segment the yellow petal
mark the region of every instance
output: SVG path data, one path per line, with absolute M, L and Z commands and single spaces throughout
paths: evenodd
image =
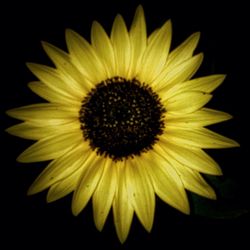
M 15 125 L 5 130 L 9 133 L 13 135 L 18 136 L 25 139 L 38 140 L 39 140 L 46 137 L 57 134 L 62 134 L 64 133 L 78 131 L 80 127 L 79 121 L 75 121 L 57 126 L 36 126 L 32 123 L 30 122 L 26 122 Z
M 79 177 L 81 174 L 81 168 L 77 170 L 76 171 L 66 178 L 52 185 L 49 190 L 47 194 L 47 202 L 52 202 L 57 200 L 65 196 L 74 191 L 77 185 L 79 178 Z
M 185 114 L 194 112 L 198 110 L 208 103 L 212 97 L 210 94 L 202 93 L 204 92 L 194 91 L 186 91 L 171 97 L 172 98 L 167 99 L 164 104 L 168 112 L 175 113 Z
M 83 95 L 84 97 L 84 92 L 82 92 L 76 89 L 72 88 L 71 83 L 72 82 L 65 81 L 56 69 L 43 65 L 32 63 L 27 63 L 26 65 L 35 76 L 52 90 L 61 95 L 69 98 L 70 99 L 76 99 L 77 97 L 77 100 L 82 101 Z
M 164 202 L 184 213 L 189 214 L 190 211 L 187 196 L 182 182 L 179 176 L 173 167 L 169 163 L 162 155 L 152 151 L 147 154 L 143 154 L 141 158 L 141 164 L 144 164 L 152 180 L 153 185 L 156 193 Z
M 98 185 L 93 195 L 93 209 L 95 225 L 96 225 L 97 229 L 101 231 L 107 218 L 109 212 L 112 205 L 117 185 L 116 167 L 112 161 L 113 160 L 107 159 L 105 160 L 107 164 L 105 164 L 103 173 Z
M 42 45 L 45 51 L 55 64 L 59 71 L 59 72 L 64 79 L 65 77 L 65 81 L 68 82 L 70 87 L 78 91 L 85 93 L 92 87 L 85 79 L 84 75 L 81 74 L 75 67 L 71 62 L 70 56 L 66 53 L 60 49 L 46 42 L 42 42 Z
M 129 197 L 131 201 L 134 208 L 136 214 L 142 224 L 147 231 L 150 232 L 152 228 L 154 218 L 155 204 L 155 197 L 153 187 L 150 181 L 148 174 L 145 169 L 144 165 L 138 164 L 135 159 L 127 160 L 126 171 L 126 181 Z
M 191 58 L 200 38 L 200 32 L 196 32 L 189 37 L 180 45 L 170 53 L 165 66 L 168 70 L 169 71 L 171 71 L 174 67 L 188 59 Z
M 131 225 L 133 217 L 133 211 L 134 211 L 130 200 L 128 195 L 128 191 L 126 186 L 125 173 L 125 168 L 124 161 L 122 162 L 116 162 L 115 166 L 117 171 L 118 181 L 118 188 L 114 198 L 113 207 L 113 212 L 114 222 L 117 234 L 120 241 L 122 243 L 125 241 L 128 235 Z
M 176 170 L 180 176 L 183 183 L 186 189 L 188 189 L 190 191 L 210 199 L 216 199 L 216 195 L 214 191 L 207 183 L 204 179 L 198 172 L 183 165 L 176 161 L 175 160 L 174 166 Z
M 40 129 L 39 127 L 36 127 L 32 124 L 28 122 L 25 122 L 18 124 L 8 128 L 7 130 L 6 128 L 6 132 L 10 133 L 12 135 L 18 136 L 25 139 L 38 140 L 43 138 L 47 136 L 50 136 L 52 131 L 50 130 L 51 126 L 47 131 L 47 128 L 43 129 L 45 128 Z
M 114 54 L 114 50 L 110 40 L 108 36 L 103 28 L 98 22 L 94 21 L 92 25 L 91 34 L 91 42 L 95 50 L 98 57 L 102 60 L 103 64 L 104 65 L 108 75 L 108 78 L 114 77 L 116 72 L 116 63 Z
M 68 48 L 72 61 L 72 62 L 80 72 L 84 75 L 94 84 L 95 84 L 99 83 L 107 78 L 107 74 L 105 70 L 104 66 L 101 62 L 92 46 L 88 43 L 85 39 L 75 32 L 67 28 L 66 33 L 66 41 Z
M 60 135 L 55 135 L 42 139 L 35 143 L 24 151 L 17 159 L 20 162 L 26 162 L 24 163 L 32 162 L 36 162 L 50 160 L 55 159 L 59 157 L 65 153 L 68 150 L 78 144 L 82 143 L 82 134 L 80 130 L 78 131 L 80 132 L 67 133 Z
M 54 104 L 42 103 L 40 104 L 35 104 L 24 106 L 22 107 L 9 110 L 7 112 L 8 115 L 17 119 L 23 120 L 34 121 L 39 121 L 51 119 L 71 119 L 78 118 L 79 107 L 75 106 L 63 106 L 59 104 Z
M 67 103 L 70 105 L 80 105 L 80 98 L 79 100 L 70 98 L 68 96 L 62 95 L 62 94 L 51 89 L 46 85 L 43 83 L 38 81 L 34 81 L 29 83 L 28 86 L 31 90 L 39 96 L 52 103 L 64 104 Z
M 232 117 L 231 115 L 221 111 L 218 111 L 206 108 L 202 108 L 202 109 L 190 114 L 180 114 L 178 115 L 167 112 L 165 116 L 166 126 L 186 127 L 190 127 L 191 128 L 196 127 L 200 127 L 209 125 L 217 123 L 231 119 Z
M 117 76 L 123 77 L 127 78 L 129 70 L 131 59 L 131 49 L 129 36 L 126 25 L 121 15 L 117 15 L 114 21 L 112 28 L 111 35 L 111 39 L 113 46 L 116 60 L 116 64 L 117 72 L 116 71 Z
M 164 99 L 168 99 L 171 95 L 175 94 L 175 91 L 171 91 L 171 87 L 172 89 L 176 84 L 189 80 L 196 72 L 200 66 L 202 62 L 203 58 L 203 54 L 201 53 L 183 62 L 169 71 L 165 68 L 153 82 L 152 85 L 158 92 L 161 91 Z
M 169 160 L 172 165 L 174 166 L 174 162 L 177 161 L 190 168 L 203 173 L 214 175 L 222 175 L 221 169 L 215 161 L 203 151 L 201 149 L 197 148 L 186 148 L 169 143 L 166 138 L 161 138 L 157 145 L 155 145 L 155 148 L 160 151 L 164 151 L 164 157 Z
M 62 179 L 66 178 L 82 166 L 84 161 L 87 159 L 90 154 L 90 150 L 88 145 L 86 144 L 88 143 L 83 143 L 79 145 L 78 145 L 74 148 L 69 150 L 64 154 L 60 157 L 56 159 L 49 163 L 49 164 L 42 172 L 33 183 L 30 188 L 28 192 L 29 195 L 37 193 L 47 188 L 53 184 L 61 180 Z
M 137 74 L 137 73 L 141 64 L 141 60 L 146 47 L 147 41 L 146 23 L 143 9 L 141 5 L 140 4 L 136 10 L 134 18 L 129 32 L 131 45 L 131 61 L 130 68 L 129 73 L 130 71 L 130 77 L 128 78 L 134 78 Z
M 195 128 L 191 129 L 185 128 L 181 128 L 171 127 L 169 126 L 166 131 L 167 135 L 166 137 L 170 142 L 181 145 L 187 147 L 211 148 L 223 148 L 236 147 L 240 145 L 235 141 L 211 131 L 205 128 Z
M 168 55 L 171 42 L 172 34 L 172 29 L 171 22 L 170 20 L 166 22 L 156 34 L 155 38 L 151 40 L 151 43 L 149 43 L 145 51 L 143 56 L 141 65 L 142 69 L 139 73 L 138 77 L 141 82 L 145 82 L 149 84 L 153 81 L 162 70 L 166 62 Z
M 100 156 L 97 156 L 95 152 L 93 152 L 93 154 L 87 159 L 86 163 L 87 167 L 80 178 L 79 177 L 79 182 L 74 193 L 72 203 L 72 212 L 74 215 L 78 215 L 81 211 L 87 204 L 96 188 L 102 175 L 103 170 L 105 163 L 105 158 Z
M 194 90 L 201 91 L 206 93 L 210 93 L 214 90 L 224 81 L 225 77 L 225 75 L 209 75 L 211 76 L 202 77 L 193 79 L 189 81 L 184 82 L 181 84 L 180 85 L 179 91 L 190 90 Z

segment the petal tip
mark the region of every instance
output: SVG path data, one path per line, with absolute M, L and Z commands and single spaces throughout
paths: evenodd
M 28 62 L 25 63 L 25 64 L 28 69 L 30 70 L 34 67 L 34 63 Z
M 232 147 L 240 147 L 240 143 L 238 143 L 238 142 L 233 140 Z
M 225 116 L 226 119 L 229 120 L 234 118 L 234 116 L 230 114 L 226 113 Z
M 11 116 L 9 117 L 13 117 L 12 113 L 13 115 L 13 109 L 11 109 L 6 111 L 5 110 L 6 115 Z M 4 131 L 8 132 L 9 128 L 8 128 Z
M 56 201 L 50 197 L 47 196 L 46 198 L 46 202 L 49 203 L 54 202 L 52 201 Z
M 51 203 L 58 200 L 59 198 L 55 196 L 50 192 L 52 190 L 50 189 L 47 194 L 46 198 L 46 202 L 49 203 Z
M 7 127 L 4 131 L 10 134 L 11 134 L 11 131 L 10 126 L 8 129 Z M 7 115 L 7 110 L 6 113 Z
M 16 159 L 17 162 L 24 163 L 28 163 L 27 159 L 25 159 L 27 158 L 23 156 L 23 153 L 19 155 Z
M 93 30 L 93 26 L 94 27 L 100 26 L 100 23 L 97 21 L 95 19 L 92 23 L 92 29 L 90 30 Z
M 136 9 L 136 13 L 140 14 L 144 14 L 144 10 L 142 4 L 139 4 Z
M 221 74 L 219 75 L 221 78 L 222 83 L 223 82 L 227 76 L 227 74 Z
M 47 47 L 51 46 L 50 45 L 49 43 L 45 41 L 41 41 L 41 44 L 44 49 Z
M 199 61 L 202 61 L 204 58 L 204 54 L 205 53 L 201 52 L 200 53 L 196 55 Z
M 202 32 L 198 31 L 193 34 L 196 38 L 197 37 L 200 38 L 201 34 L 201 33 Z
M 170 19 L 168 19 L 163 25 L 161 28 L 162 29 L 169 30 L 171 33 L 172 29 L 172 20 Z
M 73 206 L 72 208 L 71 211 L 72 209 L 72 213 L 74 216 L 78 216 L 79 212 L 80 211 L 77 211 Z
M 213 192 L 210 193 L 209 198 L 213 200 L 217 200 L 217 196 L 215 192 L 214 191 L 215 190 L 212 190 Z
M 226 137 L 225 137 L 227 140 L 226 144 L 227 143 L 224 148 L 227 148 L 240 147 L 240 144 L 236 141 L 232 139 L 230 139 Z
M 37 162 L 37 160 L 35 160 L 32 156 L 31 158 L 31 154 L 28 152 L 26 151 L 29 151 L 29 148 L 27 149 L 19 155 L 16 159 L 17 162 L 24 163 L 28 163 Z
M 28 88 L 30 88 L 32 91 L 35 85 L 36 87 L 36 84 L 38 81 L 37 82 L 33 81 L 34 82 L 30 82 L 27 84 Z
M 68 28 L 64 30 L 66 31 L 65 32 L 66 42 L 72 39 L 73 36 L 76 36 L 76 32 L 69 28 Z
M 126 240 L 127 236 L 126 238 L 119 237 L 118 235 L 118 238 L 121 244 L 124 244 Z
M 222 176 L 223 174 L 223 173 L 220 167 L 219 168 L 218 166 L 217 171 L 214 175 L 218 176 Z
M 5 129 L 4 131 L 7 133 L 11 135 L 18 136 L 16 132 L 17 132 L 14 128 L 14 126 L 17 126 L 15 125 L 11 127 Z
M 98 223 L 95 219 L 94 221 L 95 225 L 97 230 L 100 232 L 103 230 L 104 224 Z
M 45 41 L 41 41 L 41 43 L 42 47 L 47 54 L 51 51 L 50 50 L 54 49 L 55 47 L 51 44 Z
M 68 34 L 74 33 L 73 32 L 73 30 L 69 28 L 66 28 L 65 31 L 66 36 Z
M 196 32 L 191 35 L 191 38 L 195 43 L 197 47 L 198 41 L 199 41 L 201 36 L 201 32 L 199 31 Z
M 119 240 L 121 244 L 124 244 L 128 236 L 128 233 L 124 234 L 122 233 L 118 233 L 117 231 L 117 235 Z
M 36 70 L 40 68 L 38 67 L 42 66 L 36 63 L 28 62 L 25 63 L 25 64 L 28 69 L 33 73 L 35 74 Z
M 189 203 L 188 202 L 187 206 L 186 206 L 182 208 L 182 212 L 187 215 L 190 215 L 191 210 L 190 209 Z
M 148 224 L 150 225 L 144 225 L 145 230 L 149 233 L 152 231 L 153 223 Z
M 37 188 L 32 184 L 29 188 L 27 192 L 27 195 L 30 196 L 35 194 L 41 191 L 35 189 Z
M 77 203 L 77 201 L 73 198 L 75 197 L 73 197 L 71 209 L 72 213 L 74 216 L 78 216 L 82 210 L 82 207 L 81 209 Z
M 27 192 L 27 195 L 30 196 L 34 194 L 30 189 L 30 187 Z

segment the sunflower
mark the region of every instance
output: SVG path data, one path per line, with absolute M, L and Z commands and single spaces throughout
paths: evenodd
M 7 111 L 8 115 L 24 121 L 7 129 L 9 133 L 23 138 L 37 141 L 20 155 L 17 160 L 25 163 L 51 160 L 49 164 L 30 187 L 28 194 L 34 194 L 48 188 L 47 201 L 52 202 L 73 192 L 72 211 L 74 215 L 78 215 L 92 197 L 94 221 L 98 231 L 102 229 L 112 207 L 116 231 L 120 241 L 124 242 L 128 235 L 134 212 L 146 230 L 150 231 L 154 220 L 155 204 L 155 194 L 171 206 L 186 214 L 190 213 L 188 198 L 185 189 L 211 199 L 216 199 L 215 192 L 205 181 L 201 174 L 222 175 L 219 165 L 202 149 L 236 147 L 238 143 L 204 127 L 232 118 L 229 114 L 203 107 L 212 97 L 211 92 L 223 82 L 225 75 L 213 75 L 191 79 L 203 61 L 203 53 L 193 55 L 199 39 L 200 33 L 194 33 L 170 53 L 170 47 L 172 34 L 171 21 L 166 22 L 147 37 L 143 8 L 138 6 L 129 31 L 121 15 L 117 15 L 113 23 L 110 38 L 100 24 L 94 20 L 91 30 L 91 44 L 71 29 L 66 30 L 67 53 L 49 43 L 43 42 L 42 46 L 57 68 L 53 68 L 28 62 L 28 67 L 39 80 L 29 83 L 30 89 L 48 102 L 21 107 Z

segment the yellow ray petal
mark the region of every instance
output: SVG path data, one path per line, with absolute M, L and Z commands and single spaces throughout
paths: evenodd
M 37 81 L 36 81 L 28 83 L 28 86 L 31 90 L 39 96 L 52 103 L 64 104 L 67 103 L 70 105 L 80 105 L 80 99 L 74 99 L 70 98 L 67 96 L 63 95 L 60 93 L 52 90 L 46 85 L 41 82 Z
M 95 225 L 96 225 L 97 229 L 101 231 L 107 218 L 109 212 L 113 202 L 113 200 L 117 185 L 116 167 L 114 163 L 113 163 L 111 159 L 105 159 L 106 163 L 105 164 L 103 173 L 98 185 L 93 195 L 93 209 Z
M 93 154 L 87 159 L 86 163 L 87 167 L 80 178 L 79 177 L 79 182 L 74 193 L 72 203 L 72 212 L 74 215 L 78 215 L 81 211 L 87 204 L 96 188 L 102 175 L 105 163 L 105 158 L 101 156 L 97 156 L 95 152 L 93 152 Z
M 43 65 L 32 63 L 27 63 L 26 65 L 35 76 L 52 90 L 59 94 L 60 94 L 69 98 L 70 99 L 77 99 L 81 102 L 83 97 L 85 93 L 78 90 L 71 87 L 71 82 L 66 81 L 63 78 L 56 69 Z
M 178 87 L 174 90 L 177 92 L 177 91 L 179 92 L 187 90 L 194 90 L 201 91 L 206 93 L 210 93 L 214 90 L 224 81 L 225 77 L 225 75 L 209 75 L 211 76 L 202 77 L 193 79 L 182 83 L 178 86 L 175 87 Z
M 49 163 L 49 164 L 42 172 L 33 183 L 29 189 L 28 193 L 29 195 L 37 193 L 47 188 L 53 184 L 61 180 L 62 179 L 66 178 L 82 166 L 85 160 L 87 159 L 91 152 L 87 143 L 83 143 L 81 144 L 76 146 L 76 147 L 69 150 L 64 154 L 60 157 L 56 159 Z
M 62 134 L 64 133 L 78 131 L 80 127 L 79 121 L 75 121 L 57 126 L 36 126 L 32 123 L 28 122 L 21 123 L 8 128 L 6 131 L 11 134 L 25 139 L 38 140 L 39 140 L 46 137 L 57 134 Z
M 78 118 L 78 114 L 80 107 L 74 106 L 63 106 L 59 104 L 43 103 L 39 104 L 35 104 L 24 106 L 22 107 L 9 110 L 7 112 L 8 115 L 17 119 L 23 120 L 34 121 L 38 121 L 50 119 L 71 119 Z
M 92 25 L 91 34 L 91 42 L 95 50 L 97 55 L 102 61 L 105 66 L 107 73 L 108 78 L 115 76 L 116 72 L 116 63 L 114 54 L 114 50 L 110 40 L 108 36 L 103 28 L 98 22 L 94 21 Z
M 172 114 L 168 112 L 167 112 L 165 116 L 166 126 L 187 127 L 193 128 L 194 127 L 200 127 L 209 125 L 217 123 L 231 119 L 232 117 L 231 115 L 224 112 L 206 108 L 202 108 L 202 109 L 190 114 Z
M 152 180 L 153 185 L 156 193 L 162 200 L 171 206 L 179 210 L 184 213 L 189 214 L 190 211 L 187 196 L 182 182 L 179 176 L 173 167 L 169 163 L 161 154 L 156 153 L 157 151 L 151 152 L 147 154 L 143 154 L 141 158 L 140 157 L 141 164 L 144 164 Z
M 42 42 L 42 45 L 45 51 L 55 64 L 59 71 L 59 72 L 64 79 L 65 77 L 65 82 L 68 82 L 70 87 L 78 91 L 85 93 L 92 87 L 93 87 L 85 78 L 75 67 L 71 62 L 70 56 L 66 53 L 60 49 L 46 42 Z
M 221 84 L 224 80 L 226 76 L 227 75 L 209 75 L 211 76 L 202 77 L 191 80 L 190 81 L 185 83 L 183 86 L 184 89 L 189 89 L 202 91 L 207 93 L 211 93 L 213 91 L 219 86 L 221 85 Z
M 192 57 L 194 51 L 197 46 L 198 42 L 200 38 L 200 32 L 196 32 L 190 36 L 180 45 L 170 53 L 166 63 L 165 68 L 167 68 L 169 72 L 170 71 L 179 64 Z
M 203 173 L 214 175 L 222 175 L 221 169 L 215 161 L 203 151 L 201 149 L 197 148 L 186 148 L 169 143 L 166 138 L 161 138 L 157 145 L 155 145 L 155 148 L 160 151 L 164 151 L 164 158 L 168 159 L 170 163 L 174 166 L 174 162 L 175 160 L 185 165 L 190 168 Z
M 142 224 L 147 231 L 150 232 L 152 228 L 154 218 L 155 204 L 155 197 L 153 187 L 151 183 L 148 175 L 143 164 L 139 164 L 139 162 L 134 159 L 127 161 L 126 168 L 126 181 L 129 197 L 131 201 L 134 208 L 136 214 Z
M 152 85 L 158 92 L 162 93 L 164 99 L 166 99 L 170 97 L 172 95 L 176 93 L 170 90 L 177 84 L 190 79 L 196 72 L 200 66 L 202 62 L 203 58 L 203 54 L 201 53 L 197 55 L 196 55 L 189 59 L 183 62 L 169 71 L 165 68 L 153 82 Z
M 166 108 L 167 111 L 175 114 L 176 113 L 185 114 L 194 112 L 198 110 L 208 103 L 212 97 L 210 94 L 202 93 L 204 92 L 194 91 L 186 91 L 171 97 L 172 98 L 167 99 L 164 104 Z
M 86 76 L 93 84 L 95 84 L 99 83 L 107 78 L 107 74 L 105 70 L 104 66 L 101 62 L 92 46 L 88 43 L 85 39 L 75 32 L 67 28 L 66 33 L 66 41 L 67 45 L 72 61 L 72 62 L 80 72 Z
M 78 144 L 82 143 L 82 134 L 80 130 L 77 132 L 67 133 L 60 135 L 55 135 L 42 139 L 35 143 L 24 151 L 17 159 L 17 161 L 22 162 L 34 162 L 50 160 L 55 159 L 59 157 L 68 150 Z
M 26 122 L 24 122 L 13 126 L 6 129 L 6 132 L 11 133 L 9 134 L 14 135 L 25 139 L 38 140 L 51 135 L 53 132 L 51 131 L 51 127 L 47 128 L 49 127 L 43 128 L 41 130 L 41 127 L 35 127 L 32 123 Z
M 116 162 L 115 166 L 117 171 L 118 182 L 118 186 L 117 191 L 115 194 L 113 205 L 113 212 L 114 222 L 116 230 L 119 240 L 120 240 L 122 244 L 126 239 L 128 235 L 131 225 L 133 217 L 133 211 L 134 211 L 130 200 L 128 195 L 128 191 L 126 186 L 125 173 L 125 167 L 124 161 L 122 162 Z
M 140 4 L 136 10 L 134 18 L 129 32 L 131 45 L 131 61 L 129 73 L 130 74 L 129 78 L 134 78 L 137 74 L 138 71 L 141 64 L 141 60 L 144 52 L 146 48 L 147 40 L 146 23 L 143 9 L 141 5 Z
M 180 176 L 185 188 L 192 192 L 196 193 L 207 198 L 212 199 L 216 199 L 216 195 L 214 191 L 207 183 L 201 175 L 196 171 L 192 169 L 185 166 L 185 165 L 178 163 L 180 162 L 175 161 L 174 164 L 174 166 L 176 170 Z
M 77 185 L 79 178 L 79 177 L 81 174 L 81 169 L 82 168 L 76 170 L 76 171 L 66 178 L 52 185 L 49 190 L 47 194 L 47 202 L 52 202 L 64 197 L 65 196 L 74 191 Z
M 180 128 L 172 127 L 168 126 L 167 130 L 166 130 L 168 141 L 170 141 L 173 143 L 188 147 L 211 148 L 223 148 L 236 147 L 240 145 L 235 141 L 211 131 L 205 128 L 195 128 L 191 129 L 185 128 Z
M 48 118 L 47 120 L 45 119 L 26 119 L 28 120 L 24 122 L 26 122 L 33 126 L 38 128 L 47 127 L 55 127 L 55 128 L 59 126 L 67 126 L 67 124 L 78 122 L 80 128 L 79 118 L 73 117 L 75 118 L 69 117 L 70 118 L 64 117 L 66 118 Z
M 171 42 L 172 34 L 172 28 L 171 21 L 169 20 L 160 28 L 159 32 L 157 32 L 154 38 L 155 39 L 151 39 L 151 43 L 149 43 L 144 53 L 142 60 L 141 67 L 142 67 L 141 72 L 138 73 L 138 77 L 141 82 L 145 82 L 149 84 L 154 80 L 161 71 L 163 68 L 166 62 L 168 55 Z
M 129 70 L 130 63 L 131 61 L 131 49 L 129 36 L 126 25 L 121 15 L 117 15 L 115 19 L 112 27 L 111 36 L 111 40 L 113 45 L 116 61 L 116 65 L 117 71 L 116 73 L 118 76 L 127 78 Z

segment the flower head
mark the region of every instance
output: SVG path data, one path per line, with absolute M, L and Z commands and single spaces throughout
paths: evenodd
M 190 213 L 189 204 L 185 189 L 211 199 L 216 199 L 215 192 L 205 181 L 200 173 L 215 175 L 222 175 L 219 165 L 202 149 L 223 148 L 238 146 L 236 142 L 209 130 L 205 126 L 230 119 L 231 115 L 204 107 L 212 97 L 211 92 L 221 84 L 225 77 L 224 75 L 213 75 L 191 79 L 199 67 L 203 59 L 203 53 L 193 55 L 199 39 L 200 33 L 193 34 L 174 50 L 170 52 L 172 33 L 171 20 L 165 23 L 148 36 L 142 6 L 138 6 L 135 16 L 129 31 L 120 15 L 115 18 L 110 37 L 106 33 L 100 24 L 94 20 L 91 30 L 91 44 L 72 30 L 66 30 L 67 53 L 50 44 L 43 42 L 43 47 L 57 68 L 31 63 L 27 64 L 39 81 L 29 83 L 30 89 L 49 102 L 26 106 L 9 110 L 8 115 L 25 121 L 8 129 L 9 133 L 27 139 L 38 140 L 18 157 L 19 162 L 34 162 L 52 160 L 30 187 L 29 194 L 33 194 L 48 188 L 47 202 L 51 202 L 73 192 L 72 207 L 73 214 L 79 214 L 92 197 L 95 225 L 101 231 L 112 207 L 116 230 L 121 243 L 127 238 L 134 212 L 147 231 L 151 230 L 154 218 L 155 202 L 155 195 L 173 207 L 186 214 Z

